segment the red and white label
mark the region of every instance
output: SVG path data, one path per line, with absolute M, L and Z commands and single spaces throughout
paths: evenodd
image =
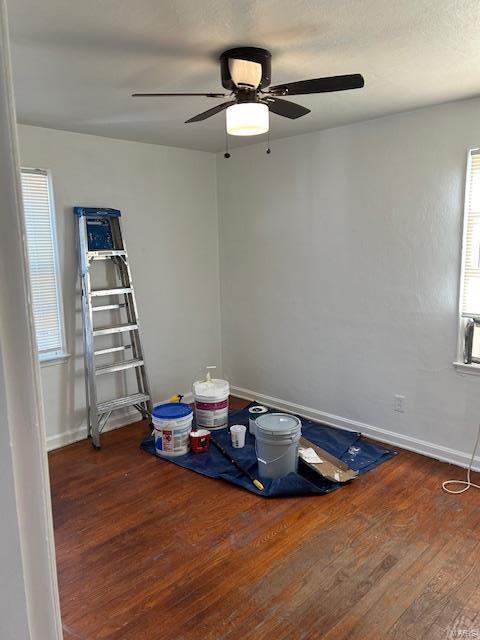
M 228 399 L 217 402 L 211 402 L 211 403 L 196 401 L 195 406 L 197 410 L 215 411 L 223 409 L 228 408 Z
M 215 402 L 209 402 L 195 401 L 195 413 L 197 426 L 204 427 L 210 429 L 216 429 L 224 427 L 228 424 L 228 399 Z

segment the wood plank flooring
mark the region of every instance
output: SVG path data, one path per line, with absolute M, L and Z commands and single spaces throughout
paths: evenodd
M 103 435 L 103 450 L 95 451 L 84 441 L 53 452 L 49 455 L 64 640 L 423 640 L 480 637 L 480 493 L 473 490 L 459 497 L 441 491 L 441 480 L 465 475 L 462 470 L 406 451 L 329 496 L 265 500 L 220 480 L 207 479 L 140 451 L 138 445 L 148 426 L 141 422 Z M 232 399 L 233 406 L 243 406 L 244 401 Z

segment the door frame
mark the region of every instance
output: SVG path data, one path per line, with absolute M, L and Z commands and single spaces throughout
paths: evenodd
M 2 534 L 2 556 L 10 571 L 3 586 L 6 594 L 10 584 L 15 591 L 15 607 L 4 605 L 0 627 L 6 629 L 5 638 L 19 640 L 62 640 L 63 635 L 59 602 L 45 427 L 39 363 L 37 358 L 28 272 L 25 229 L 20 183 L 20 169 L 8 31 L 6 0 L 0 0 L 0 192 L 2 196 L 0 204 L 0 222 L 2 230 L 0 234 L 0 418 L 2 443 L 7 443 L 1 453 L 6 482 L 2 484 L 0 498 L 2 506 L 8 505 L 12 508 L 1 516 L 8 519 L 8 536 L 5 541 Z

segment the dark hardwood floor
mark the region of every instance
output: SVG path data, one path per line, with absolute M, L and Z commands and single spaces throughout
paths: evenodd
M 50 464 L 59 580 L 65 640 L 200 640 L 423 639 L 480 638 L 480 494 L 475 489 L 459 497 L 441 491 L 441 480 L 465 475 L 462 470 L 406 451 L 329 496 L 265 500 L 220 480 L 207 479 L 140 451 L 138 444 L 148 427 L 142 422 L 103 435 L 103 449 L 95 452 L 86 440 L 50 453 Z M 232 399 L 234 406 L 242 406 L 243 401 Z

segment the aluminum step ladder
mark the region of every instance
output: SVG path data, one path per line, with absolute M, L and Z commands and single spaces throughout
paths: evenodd
M 113 411 L 133 406 L 144 418 L 151 419 L 152 401 L 142 347 L 135 296 L 126 248 L 122 236 L 120 224 L 121 211 L 115 209 L 83 207 L 73 207 L 78 223 L 78 252 L 81 287 L 87 411 L 88 417 L 88 436 L 96 449 L 100 448 L 100 435 Z M 122 384 L 124 388 L 135 386 L 134 392 L 110 400 L 99 402 L 97 398 L 97 377 L 107 374 L 122 374 Z M 96 289 L 92 288 L 93 268 L 95 264 L 107 261 L 113 264 L 112 274 L 118 286 L 105 286 Z M 106 312 L 110 317 L 113 313 L 124 317 L 124 321 L 97 327 L 94 318 L 99 312 Z M 95 345 L 97 337 L 110 336 L 116 343 L 100 348 Z M 128 370 L 135 372 L 135 381 L 127 383 Z M 105 355 L 110 359 L 125 355 L 124 359 L 105 362 Z

